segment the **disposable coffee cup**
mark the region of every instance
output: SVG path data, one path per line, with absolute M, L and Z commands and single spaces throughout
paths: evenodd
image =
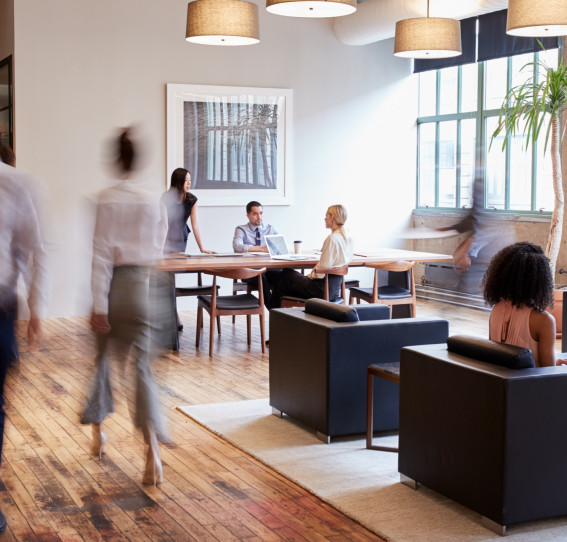
M 302 241 L 298 240 L 294 241 L 294 252 L 297 254 L 301 253 L 301 247 Z

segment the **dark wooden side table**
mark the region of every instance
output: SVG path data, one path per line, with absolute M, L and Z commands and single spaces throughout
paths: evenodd
M 373 380 L 375 376 L 399 385 L 400 377 L 400 362 L 394 362 L 381 365 L 369 365 L 367 372 L 367 409 L 366 413 L 367 417 L 366 434 L 366 448 L 370 449 L 383 451 L 398 452 L 398 447 L 377 446 L 372 444 L 373 436 Z

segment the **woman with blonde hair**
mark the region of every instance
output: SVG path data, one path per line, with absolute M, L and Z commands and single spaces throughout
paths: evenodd
M 283 269 L 277 288 L 277 293 L 271 298 L 275 307 L 280 307 L 281 296 L 289 296 L 307 299 L 324 297 L 324 274 L 318 273 L 318 269 L 331 269 L 343 266 L 351 261 L 353 255 L 352 240 L 348 236 L 344 227 L 347 217 L 347 211 L 343 205 L 338 204 L 328 207 L 325 217 L 325 226 L 331 230 L 331 234 L 324 241 L 320 260 L 310 274 L 306 276 L 292 269 Z M 332 302 L 340 296 L 341 275 L 329 274 L 329 297 Z

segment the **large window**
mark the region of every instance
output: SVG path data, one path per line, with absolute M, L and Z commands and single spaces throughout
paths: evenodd
M 526 147 L 524 136 L 518 132 L 504 151 L 502 138 L 495 139 L 491 145 L 491 136 L 495 129 L 503 100 L 508 90 L 533 75 L 532 66 L 521 68 L 534 61 L 541 60 L 550 66 L 558 63 L 558 49 L 550 50 L 419 73 L 419 91 L 417 197 L 418 207 L 443 209 L 470 208 L 472 204 L 472 194 L 475 171 L 484 176 L 484 206 L 498 211 L 521 212 L 551 212 L 553 208 L 550 156 L 544 153 L 544 137 L 534 147 Z

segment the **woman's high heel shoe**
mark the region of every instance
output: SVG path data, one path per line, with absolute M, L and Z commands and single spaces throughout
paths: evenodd
M 102 455 L 106 453 L 106 435 L 102 430 L 100 424 L 99 426 L 92 424 L 92 440 L 91 444 L 90 453 L 94 456 L 98 456 L 99 459 L 102 459 Z
M 153 485 L 155 486 L 161 484 L 163 480 L 163 473 L 161 461 L 158 455 L 149 447 L 144 477 L 143 478 L 143 485 Z
M 155 486 L 163 482 L 163 473 L 161 461 L 159 455 L 158 442 L 155 433 L 149 429 L 146 434 L 147 440 L 149 445 L 146 464 L 145 473 L 143 479 L 143 485 L 153 485 Z

